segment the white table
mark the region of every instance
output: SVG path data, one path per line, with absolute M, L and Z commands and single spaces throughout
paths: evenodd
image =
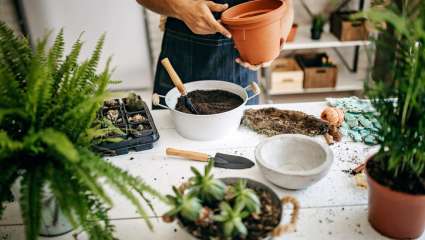
M 353 177 L 343 171 L 354 167 L 361 163 L 370 148 L 362 144 L 350 142 L 346 140 L 332 146 L 335 156 L 335 161 L 328 175 L 318 183 L 305 190 L 297 191 L 291 191 L 278 188 L 265 180 L 257 166 L 244 170 L 230 170 L 215 168 L 214 173 L 216 177 L 248 177 L 265 183 L 277 192 L 279 196 L 292 195 L 299 199 L 302 207 L 298 225 L 297 232 L 283 236 L 281 239 L 387 239 L 373 230 L 367 220 L 367 190 L 357 187 Z M 191 177 L 190 166 L 203 168 L 203 163 L 165 157 L 165 147 L 172 147 L 207 152 L 212 154 L 218 152 L 237 154 L 242 155 L 254 160 L 254 148 L 263 137 L 243 127 L 235 134 L 219 141 L 205 142 L 198 142 L 185 139 L 176 132 L 167 110 L 152 111 L 153 117 L 160 134 L 160 139 L 152 150 L 140 152 L 135 152 L 125 155 L 109 158 L 113 163 L 135 175 L 142 177 L 145 181 L 162 193 L 171 193 L 171 185 L 177 185 Z M 155 232 L 150 232 L 133 207 L 124 199 L 111 190 L 111 195 L 114 200 L 114 208 L 109 212 L 117 231 L 116 236 L 120 239 L 130 240 L 135 239 L 163 240 L 170 239 L 189 239 L 188 235 L 175 224 L 165 224 L 151 214 Z M 24 239 L 24 231 L 17 203 L 13 203 L 8 206 L 0 223 L 0 239 Z M 275 107 L 285 109 L 298 110 L 318 116 L 326 103 L 320 103 L 306 103 L 274 105 Z M 167 206 L 155 200 L 154 205 L 158 213 L 163 213 L 167 210 Z M 53 240 L 72 239 L 71 233 Z M 285 210 L 283 221 L 287 221 L 289 212 Z M 86 239 L 85 235 L 80 235 L 80 239 Z

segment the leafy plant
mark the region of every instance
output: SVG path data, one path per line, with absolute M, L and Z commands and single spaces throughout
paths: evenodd
M 223 200 L 226 188 L 226 186 L 223 182 L 219 180 L 214 178 L 214 177 L 211 173 L 212 167 L 213 169 L 214 161 L 210 160 L 204 170 L 204 176 L 195 168 L 191 166 L 191 170 L 195 176 L 191 178 L 190 182 L 191 182 L 190 192 L 191 192 L 197 196 L 203 201 L 210 202 L 215 201 L 219 201 Z
M 251 214 L 247 211 L 244 211 L 244 205 L 240 202 L 237 201 L 233 209 L 227 202 L 220 202 L 220 214 L 213 217 L 213 220 L 222 223 L 224 234 L 224 236 L 230 238 L 234 236 L 238 236 L 245 237 L 248 233 L 247 229 L 243 223 L 242 220 Z
M 230 196 L 231 194 L 231 199 L 234 199 L 235 203 L 238 204 L 242 205 L 244 209 L 245 209 L 250 213 L 260 213 L 261 202 L 255 191 L 249 188 L 247 188 L 247 181 L 245 180 L 239 180 L 235 186 L 229 188 Z
M 124 140 L 124 138 L 120 136 L 126 135 L 125 134 L 125 132 L 119 128 L 114 125 L 111 120 L 108 119 L 104 117 L 103 118 L 97 119 L 94 121 L 93 126 L 92 128 L 87 130 L 87 137 L 92 140 L 92 144 L 98 144 L 106 142 L 120 142 Z
M 320 14 L 318 14 L 313 16 L 312 25 L 312 30 L 317 31 L 318 31 L 322 32 L 325 24 L 326 22 L 326 17 Z
M 377 41 L 378 48 L 386 47 L 386 42 L 396 43 L 392 48 L 383 48 L 392 55 L 388 59 L 386 68 L 390 78 L 383 78 L 375 77 L 367 86 L 367 93 L 379 115 L 379 121 L 382 127 L 379 133 L 382 138 L 380 142 L 381 150 L 373 160 L 384 173 L 384 177 L 392 180 L 385 183 L 394 189 L 414 193 L 425 194 L 425 68 L 425 45 L 425 1 L 411 1 L 403 0 L 401 5 L 384 3 L 376 6 L 361 15 L 373 23 L 385 41 Z M 386 49 L 394 49 L 393 53 Z M 404 185 L 403 181 L 410 183 Z
M 176 196 L 168 195 L 166 196 L 173 208 L 165 214 L 166 218 L 174 219 L 174 218 L 178 213 L 184 218 L 191 221 L 195 222 L 199 218 L 202 207 L 201 202 L 194 193 L 185 194 L 181 192 L 175 187 L 173 187 L 173 191 Z
M 165 200 L 158 192 L 143 182 L 140 178 L 132 176 L 89 150 L 90 142 L 94 136 L 88 134 L 103 100 L 107 95 L 107 87 L 111 80 L 110 59 L 101 73 L 96 72 L 105 36 L 100 38 L 90 58 L 80 63 L 77 61 L 83 44 L 80 37 L 74 44 L 69 54 L 64 56 L 64 42 L 63 31 L 59 32 L 51 48 L 47 49 L 47 37 L 38 42 L 34 50 L 31 49 L 26 39 L 14 35 L 13 31 L 4 24 L 0 24 L 0 192 L 1 205 L 11 197 L 10 189 L 15 182 L 20 182 L 20 203 L 27 239 L 37 239 L 41 222 L 42 196 L 49 193 L 45 191 L 46 187 L 56 199 L 62 211 L 74 227 L 80 226 L 87 232 L 91 239 L 113 239 L 113 227 L 108 220 L 107 211 L 114 204 L 105 190 L 106 185 L 113 187 L 133 204 L 150 227 L 152 227 L 147 214 L 140 201 L 139 196 L 151 206 L 146 194 Z
M 129 93 L 126 99 L 126 102 L 125 102 L 127 110 L 130 111 L 139 111 L 144 108 L 142 100 L 133 92 L 132 92 L 130 93 Z

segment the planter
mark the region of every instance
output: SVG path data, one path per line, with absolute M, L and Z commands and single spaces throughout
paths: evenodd
M 283 17 L 288 7 L 286 2 L 279 0 L 253 0 L 234 6 L 223 12 L 221 19 L 226 28 L 231 32 L 237 49 L 239 51 L 241 59 L 255 65 L 270 61 L 279 56 L 281 46 L 284 42 L 282 38 L 282 25 Z
M 371 157 L 366 164 L 367 181 L 369 186 L 369 222 L 378 232 L 389 237 L 399 239 L 414 239 L 419 237 L 423 234 L 425 227 L 425 195 L 416 195 L 395 191 L 379 183 L 368 174 L 368 164 L 373 161 L 373 157 Z
M 321 35 L 323 31 L 320 29 L 313 29 L 312 27 L 311 32 L 311 39 L 315 40 L 319 40 L 321 39 Z
M 290 31 L 288 36 L 286 42 L 293 42 L 296 36 L 297 31 L 298 27 L 298 24 L 293 24 Z
M 242 179 L 247 181 L 247 187 L 252 189 L 257 192 L 260 191 L 264 191 L 268 193 L 271 197 L 270 201 L 277 213 L 276 218 L 277 221 L 273 224 L 269 225 L 265 224 L 264 227 L 271 229 L 267 232 L 262 234 L 254 234 L 250 233 L 245 239 L 249 240 L 252 239 L 268 239 L 275 236 L 279 236 L 283 233 L 288 232 L 295 229 L 296 222 L 298 217 L 299 206 L 298 201 L 291 197 L 285 197 L 280 200 L 276 193 L 272 189 L 265 185 L 259 182 L 250 179 L 238 178 L 223 178 L 219 179 L 227 185 L 233 185 Z M 184 219 L 177 218 L 179 224 L 188 234 L 197 239 L 211 239 L 210 236 L 205 236 L 202 232 L 211 230 L 211 226 L 207 226 L 203 229 L 199 229 L 199 226 L 193 224 L 185 222 Z M 289 223 L 284 225 L 280 225 L 281 219 L 283 215 L 283 206 L 287 204 L 292 204 L 293 207 L 291 215 L 291 219 L 288 221 Z M 240 237 L 232 238 L 233 239 L 241 239 Z M 212 239 L 223 239 L 219 237 L 215 238 Z M 250 229 L 248 226 L 248 230 Z
M 341 41 L 349 41 L 368 40 L 368 32 L 365 19 L 351 20 L 350 16 L 356 13 L 356 11 L 348 11 L 344 12 L 335 12 L 331 15 L 330 20 L 330 31 Z
M 197 115 L 189 113 L 186 113 L 175 110 L 175 107 L 180 94 L 176 87 L 171 90 L 164 96 L 154 94 L 153 99 L 153 104 L 171 110 L 171 116 L 176 127 L 177 132 L 182 136 L 189 139 L 206 141 L 219 139 L 236 132 L 239 127 L 246 102 L 258 95 L 260 90 L 256 83 L 252 83 L 248 86 L 244 88 L 233 83 L 223 81 L 209 80 L 202 81 L 196 81 L 184 84 L 188 92 L 196 90 L 222 90 L 233 93 L 239 96 L 243 99 L 243 103 L 237 108 L 222 113 L 206 115 Z M 165 98 L 166 106 L 159 103 L 159 98 Z M 248 96 L 248 92 L 252 90 L 254 95 Z
M 338 71 L 336 65 L 330 64 L 324 64 L 324 60 L 328 61 L 329 57 L 326 53 L 310 53 L 306 54 L 299 54 L 295 56 L 296 59 L 304 72 L 304 79 L 303 88 L 335 88 L 336 84 Z

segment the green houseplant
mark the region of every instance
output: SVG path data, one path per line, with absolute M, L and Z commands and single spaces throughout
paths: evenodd
M 326 22 L 326 18 L 324 15 L 318 14 L 313 16 L 311 30 L 311 39 L 315 40 L 319 40 L 324 29 L 324 26 Z
M 298 215 L 299 203 L 295 198 L 289 196 L 285 197 L 280 200 L 274 192 L 267 186 L 249 179 L 237 178 L 224 178 L 218 179 L 214 177 L 212 173 L 213 161 L 209 161 L 208 165 L 206 166 L 203 175 L 193 166 L 191 169 L 194 175 L 188 182 L 182 184 L 179 188 L 173 186 L 173 195 L 167 195 L 172 208 L 167 212 L 162 217 L 165 222 L 172 222 L 176 219 L 180 225 L 190 234 L 197 239 L 262 239 L 271 235 L 276 236 L 295 230 L 296 223 Z M 282 204 L 293 204 L 293 209 L 290 222 L 284 225 L 279 225 L 283 212 Z
M 375 76 L 367 86 L 367 93 L 379 115 L 378 119 L 382 127 L 379 133 L 381 147 L 379 152 L 368 160 L 366 166 L 369 186 L 369 220 L 372 226 L 380 232 L 394 238 L 417 238 L 423 233 L 425 226 L 425 88 L 425 14 L 425 1 L 409 1 L 405 0 L 397 4 L 378 4 L 369 11 L 362 14 L 375 24 L 381 35 L 386 36 L 378 38 L 392 41 L 377 41 L 378 48 L 386 48 L 388 43 L 397 43 L 390 49 L 394 49 L 385 66 L 389 76 Z
M 47 49 L 47 38 L 38 42 L 32 51 L 26 39 L 15 35 L 4 23 L 0 23 L 0 191 L 1 207 L 12 199 L 11 188 L 17 181 L 20 186 L 19 202 L 26 231 L 26 239 L 37 239 L 40 228 L 42 215 L 42 199 L 48 195 L 53 196 L 63 214 L 74 227 L 80 227 L 87 232 L 91 239 L 114 239 L 113 235 L 114 227 L 108 219 L 107 210 L 114 204 L 104 189 L 108 185 L 123 195 L 135 206 L 140 214 L 151 227 L 147 213 L 142 205 L 142 199 L 151 206 L 146 195 L 162 198 L 160 194 L 137 177 L 132 176 L 94 153 L 89 148 L 91 140 L 96 134 L 89 133 L 95 119 L 97 111 L 108 94 L 107 87 L 111 80 L 111 70 L 108 61 L 104 70 L 99 73 L 96 72 L 104 39 L 102 35 L 90 58 L 80 63 L 78 59 L 82 43 L 79 37 L 69 54 L 64 57 L 64 40 L 62 30 L 57 36 L 51 48 Z

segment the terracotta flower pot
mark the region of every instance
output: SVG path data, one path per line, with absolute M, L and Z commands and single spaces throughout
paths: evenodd
M 222 14 L 221 19 L 226 28 L 231 32 L 235 43 L 235 46 L 239 51 L 241 59 L 255 65 L 270 61 L 278 57 L 282 45 L 284 41 L 282 38 L 282 24 L 284 13 L 288 7 L 287 3 L 281 0 L 255 0 L 243 3 L 230 8 Z
M 379 183 L 370 176 L 367 172 L 367 164 L 366 167 L 367 180 L 369 187 L 369 221 L 376 230 L 382 234 L 392 238 L 401 239 L 414 239 L 419 237 L 423 234 L 425 227 L 425 195 L 414 195 L 395 191 Z
M 297 32 L 298 24 L 293 24 L 290 31 L 288 36 L 286 42 L 293 42 L 295 38 Z

